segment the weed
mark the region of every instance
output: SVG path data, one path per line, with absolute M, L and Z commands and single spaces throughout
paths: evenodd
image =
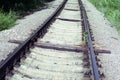
M 88 34 L 89 33 L 85 32 L 83 34 L 83 42 L 86 43 L 88 38 Z

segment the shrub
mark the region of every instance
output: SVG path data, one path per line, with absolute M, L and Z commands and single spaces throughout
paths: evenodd
M 44 4 L 43 1 L 53 1 L 51 0 L 0 0 L 0 7 L 2 10 L 0 12 L 0 31 L 6 29 L 8 29 L 13 26 L 15 22 L 18 17 L 17 18 L 16 13 L 20 16 L 19 17 L 22 15 L 23 17 L 24 13 L 25 12 L 26 12 L 31 9 L 36 8 Z
M 9 11 L 9 13 L 3 13 L 1 10 L 0 13 L 0 31 L 6 29 L 8 29 L 13 26 L 17 18 L 17 15 L 16 17 L 15 12 Z

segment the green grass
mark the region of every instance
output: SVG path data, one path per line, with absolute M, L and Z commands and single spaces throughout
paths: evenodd
M 0 7 L 0 31 L 7 29 L 8 29 L 14 26 L 15 22 L 18 18 L 24 17 L 25 15 L 29 15 L 26 13 L 31 11 L 30 10 L 39 8 L 40 7 L 46 5 L 44 3 L 38 0 L 38 2 L 37 3 L 33 2 L 32 4 L 30 3 L 26 5 L 22 3 L 17 4 L 17 3 L 13 6 L 15 7 L 8 5 L 10 6 L 4 6 L 7 8 Z
M 4 3 L 4 0 L 1 1 L 5 4 L 0 3 L 0 4 L 4 5 L 4 7 L 0 5 L 0 31 L 7 29 L 8 29 L 14 26 L 15 22 L 17 19 L 22 17 L 29 14 L 27 13 L 31 11 L 32 12 L 31 10 L 36 9 L 40 7 L 46 5 L 43 3 L 48 2 L 53 0 L 41 0 L 43 1 L 39 0 L 31 0 L 31 2 L 28 0 L 27 1 L 28 4 L 25 4 L 27 3 L 23 0 L 22 0 L 23 2 L 24 3 L 20 2 L 19 4 L 19 0 L 18 1 L 18 3 L 15 3 L 14 0 L 12 1 L 14 2 L 10 1 L 6 2 L 8 3 Z M 43 2 L 44 1 L 46 2 Z M 7 5 L 9 6 L 6 6 Z
M 7 11 L 5 11 L 2 9 L 0 9 L 0 31 L 7 29 L 9 29 L 14 26 L 15 23 L 18 18 L 20 18 L 20 17 L 25 15 L 25 12 L 27 12 L 27 10 L 29 11 L 31 9 L 37 8 L 44 5 L 39 4 L 38 4 L 38 5 L 30 7 L 28 7 L 28 9 L 23 9 L 22 7 L 24 6 L 19 6 L 21 7 L 19 10 L 15 11 L 11 10 Z
M 120 0 L 90 0 L 90 2 L 94 4 L 98 9 L 99 10 L 104 13 L 107 18 L 113 25 L 113 27 L 114 25 L 120 34 Z
M 9 13 L 5 13 L 2 11 L 0 11 L 0 31 L 3 30 L 11 28 L 15 23 L 15 22 L 17 18 L 16 13 L 12 11 L 7 12 Z

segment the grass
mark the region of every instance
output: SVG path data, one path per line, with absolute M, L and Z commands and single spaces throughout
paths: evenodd
M 2 31 L 2 30 L 11 28 L 14 24 L 17 18 L 16 13 L 10 10 L 8 13 L 6 13 L 2 11 L 0 11 L 0 31 Z
M 7 10 L 2 8 L 0 8 L 0 31 L 11 28 L 12 27 L 13 27 L 17 19 L 22 17 L 29 14 L 27 13 L 31 11 L 30 10 L 38 8 L 45 5 L 43 4 L 45 3 L 43 3 L 39 1 L 38 3 L 31 4 L 25 5 L 21 3 L 19 4 L 15 4 L 15 7 L 13 8 L 9 7 Z
M 98 9 L 99 10 L 105 14 L 105 18 L 106 16 L 107 18 L 113 25 L 113 27 L 114 25 L 120 34 L 120 0 L 90 0 L 90 2 L 94 4 Z

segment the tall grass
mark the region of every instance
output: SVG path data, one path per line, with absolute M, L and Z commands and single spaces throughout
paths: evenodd
M 114 25 L 120 34 L 120 0 L 90 0 L 100 11 L 104 13 L 107 18 L 113 25 L 113 27 Z
M 8 29 L 13 26 L 17 18 L 16 14 L 14 14 L 16 13 L 10 10 L 8 13 L 6 13 L 2 11 L 0 11 L 0 31 L 6 29 Z

